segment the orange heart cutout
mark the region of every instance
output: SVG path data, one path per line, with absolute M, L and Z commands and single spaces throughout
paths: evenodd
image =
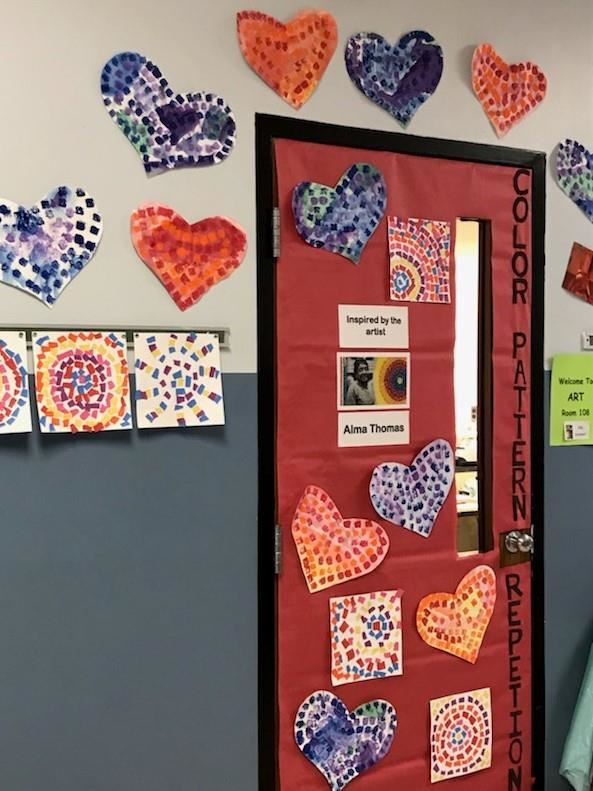
M 146 204 L 135 210 L 131 217 L 131 233 L 134 246 L 139 256 L 161 281 L 181 311 L 189 308 L 213 286 L 233 272 L 240 264 L 245 256 L 247 240 L 244 230 L 227 218 L 215 216 L 190 224 L 174 210 L 158 204 Z
M 428 645 L 451 654 L 474 664 L 477 660 L 482 643 L 494 610 L 496 599 L 496 575 L 490 566 L 482 565 L 476 567 L 463 577 L 454 594 L 444 593 L 433 593 L 423 598 L 419 603 L 416 615 L 416 626 L 421 637 Z
M 242 54 L 249 65 L 278 95 L 298 110 L 309 99 L 322 77 L 336 49 L 338 33 L 336 21 L 331 14 L 321 11 L 302 11 L 285 24 L 273 17 L 257 11 L 242 11 L 237 14 L 237 33 Z
M 299 502 L 292 523 L 292 533 L 308 588 L 311 593 L 325 589 L 370 573 L 383 561 L 389 546 L 389 537 L 381 526 L 370 520 L 352 518 L 344 519 L 327 493 L 317 486 L 308 486 Z
M 503 135 L 544 99 L 547 91 L 547 79 L 539 67 L 531 62 L 511 64 L 506 63 L 496 52 L 492 45 L 486 43 L 477 47 L 474 53 L 472 63 L 472 81 L 473 89 L 499 137 Z

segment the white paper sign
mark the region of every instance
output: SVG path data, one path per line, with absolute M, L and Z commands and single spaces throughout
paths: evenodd
M 338 413 L 338 447 L 352 447 L 398 445 L 409 445 L 409 411 L 392 411 L 390 412 L 372 412 Z
M 354 305 L 339 305 L 339 343 L 342 348 L 358 348 L 403 349 L 408 348 L 409 342 L 408 317 L 408 307 L 401 307 L 370 305 L 366 306 Z

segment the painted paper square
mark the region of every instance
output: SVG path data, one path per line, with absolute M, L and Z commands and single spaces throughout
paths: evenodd
M 31 420 L 30 395 L 28 382 L 26 337 L 24 332 L 7 332 L 0 334 L 0 434 L 17 433 L 27 433 L 32 431 Z
M 331 665 L 332 686 L 361 681 L 403 675 L 401 590 L 391 590 L 330 598 Z
M 434 783 L 470 774 L 490 768 L 492 760 L 492 727 L 491 692 L 489 687 L 468 692 L 444 697 L 430 701 L 431 727 L 431 782 Z
M 42 433 L 85 432 L 131 429 L 132 425 L 126 344 L 125 333 L 82 331 L 78 332 L 59 332 L 33 333 L 33 349 L 35 360 L 35 380 L 40 429 Z
M 390 296 L 392 300 L 415 302 L 450 303 L 450 270 L 451 236 L 450 223 L 441 221 L 421 219 L 406 219 L 390 216 L 388 220 L 389 253 L 390 257 Z
M 225 421 L 219 343 L 213 334 L 181 333 L 135 333 L 136 411 L 138 428 L 155 428 L 186 427 L 208 425 L 223 425 Z

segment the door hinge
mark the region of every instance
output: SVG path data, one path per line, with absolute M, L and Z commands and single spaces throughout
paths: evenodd
M 282 530 L 280 525 L 276 523 L 274 534 L 274 562 L 275 574 L 278 575 L 281 573 L 282 565 Z
M 279 207 L 274 207 L 272 210 L 272 255 L 275 260 L 279 258 L 280 252 L 280 212 Z

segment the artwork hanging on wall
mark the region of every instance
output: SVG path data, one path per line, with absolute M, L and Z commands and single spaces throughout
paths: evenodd
M 472 83 L 473 89 L 496 133 L 500 138 L 544 100 L 547 90 L 547 80 L 541 69 L 531 62 L 524 62 L 509 64 L 499 55 L 491 44 L 485 43 L 476 48 L 472 61 Z
M 136 415 L 138 428 L 161 428 L 221 425 L 225 423 L 219 343 L 215 336 L 206 334 L 172 333 L 135 333 Z
M 247 237 L 245 231 L 231 220 L 220 216 L 209 217 L 190 224 L 173 209 L 157 204 L 146 204 L 139 207 L 131 216 L 131 237 L 138 255 L 162 283 L 181 311 L 193 305 L 213 286 L 231 274 L 243 261 L 247 246 Z
M 331 678 L 333 686 L 367 680 L 399 676 L 403 674 L 402 621 L 401 589 L 349 595 L 330 599 Z
M 455 460 L 451 446 L 446 440 L 436 439 L 420 451 L 410 465 L 387 461 L 376 466 L 372 473 L 370 485 L 370 496 L 374 508 L 383 519 L 426 538 L 430 536 L 436 520 L 452 486 L 455 472 Z
M 582 210 L 589 220 L 593 222 L 593 153 L 576 140 L 566 139 L 559 145 L 556 160 L 556 172 L 559 186 L 572 201 Z
M 24 332 L 2 331 L 0 335 L 0 434 L 17 433 L 27 433 L 32 431 L 31 418 L 30 395 L 29 389 L 27 365 L 27 344 Z
M 35 385 L 40 429 L 42 433 L 76 432 L 95 432 L 111 430 L 132 429 L 132 424 L 125 334 L 112 332 L 33 333 L 33 347 L 35 362 Z
M 458 657 L 472 664 L 476 662 L 487 630 L 494 611 L 496 600 L 496 574 L 488 565 L 480 565 L 468 572 L 460 582 L 454 594 L 438 592 L 427 595 L 419 603 L 416 616 L 417 630 L 423 640 L 430 646 Z
M 492 726 L 491 693 L 489 687 L 464 693 L 447 696 L 430 701 L 431 731 L 431 782 L 435 783 L 457 777 L 461 777 L 490 768 L 492 763 Z
M 105 65 L 101 74 L 101 89 L 104 103 L 111 117 L 139 154 L 147 173 L 155 173 L 178 167 L 215 165 L 227 158 L 235 146 L 236 124 L 233 112 L 222 97 L 207 91 L 184 94 L 177 93 L 172 89 L 159 68 L 142 54 L 134 52 L 122 52 L 113 56 Z
M 266 84 L 295 109 L 299 109 L 310 97 L 318 85 L 336 49 L 338 33 L 336 21 L 332 15 L 325 11 L 309 10 L 298 13 L 285 24 L 271 16 L 254 10 L 245 10 L 237 13 L 237 31 L 240 48 L 247 63 Z
M 316 592 L 365 575 L 377 568 L 385 558 L 389 545 L 389 539 L 384 529 L 374 521 L 358 518 L 344 518 L 328 494 L 318 486 L 307 486 L 297 506 L 292 523 L 292 532 L 304 576 L 310 593 Z
M 562 286 L 566 290 L 575 296 L 593 305 L 593 251 L 585 246 L 575 242 L 572 247 L 570 256 Z
M 422 105 L 435 92 L 443 72 L 443 49 L 427 31 L 412 31 L 402 36 L 393 46 L 382 36 L 375 33 L 359 33 L 349 38 L 345 50 L 346 68 L 351 79 L 358 89 L 373 102 L 388 112 L 405 128 Z
M 406 219 L 388 216 L 388 230 L 390 265 L 390 299 L 397 301 L 450 303 L 450 285 L 451 229 L 449 222 L 419 219 Z
M 33 206 L 26 207 L 0 197 L 0 282 L 13 286 L 37 298 L 50 308 L 66 287 L 88 264 L 96 251 L 103 229 L 102 219 L 96 208 L 94 199 L 81 188 L 61 186 L 52 190 Z
M 341 699 L 327 691 L 320 690 L 312 693 L 301 705 L 295 718 L 294 729 L 296 743 L 303 754 L 323 775 L 332 791 L 341 791 L 353 780 L 379 762 L 390 750 L 396 733 L 397 717 L 394 707 L 386 700 L 374 700 L 364 703 L 350 712 Z
M 381 172 L 371 164 L 359 162 L 352 165 L 342 174 L 335 187 L 308 181 L 299 182 L 293 190 L 292 207 L 297 232 L 308 245 L 338 254 L 357 264 L 365 247 L 384 215 L 387 201 L 387 193 L 385 181 Z

